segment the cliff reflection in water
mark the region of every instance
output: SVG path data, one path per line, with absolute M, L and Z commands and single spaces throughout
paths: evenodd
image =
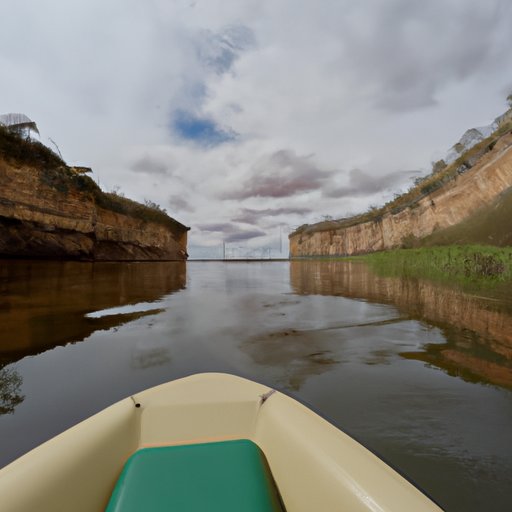
M 393 305 L 410 318 L 424 321 L 441 329 L 446 342 L 428 344 L 424 347 L 425 351 L 402 353 L 403 357 L 420 360 L 436 366 L 451 374 L 475 382 L 484 382 L 512 389 L 512 305 L 508 302 L 466 294 L 459 290 L 441 286 L 425 280 L 393 277 L 378 277 L 363 262 L 345 261 L 291 261 L 290 278 L 295 292 L 301 294 L 335 295 Z
M 36 354 L 60 345 L 81 341 L 97 330 L 110 329 L 145 315 L 154 313 L 159 307 L 158 303 L 141 308 L 133 307 L 133 311 L 107 310 L 142 302 L 153 302 L 173 292 L 185 288 L 186 280 L 186 264 L 182 262 L 120 263 L 38 262 L 15 261 L 0 261 L 0 367 L 18 360 L 27 355 Z M 87 316 L 91 312 L 107 309 L 103 314 Z
M 25 397 L 21 393 L 22 378 L 15 369 L 9 368 L 5 368 L 0 364 L 0 415 L 5 414 L 12 414 L 17 406 L 23 401 Z

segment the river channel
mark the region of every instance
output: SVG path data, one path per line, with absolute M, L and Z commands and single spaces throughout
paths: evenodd
M 223 371 L 250 378 L 297 397 L 393 465 L 449 511 L 512 511 L 512 299 L 493 299 L 420 280 L 376 277 L 363 263 L 338 261 L 138 263 L 76 263 L 0 261 L 0 467 L 42 442 L 119 399 L 153 385 L 198 372 Z

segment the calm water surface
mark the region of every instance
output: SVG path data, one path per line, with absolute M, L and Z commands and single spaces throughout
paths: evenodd
M 196 372 L 225 371 L 257 380 L 299 398 L 376 452 L 424 489 L 449 511 L 512 511 L 512 303 L 471 295 L 416 280 L 376 277 L 362 264 L 346 262 L 219 262 L 98 264 L 1 261 L 0 266 L 0 466 L 8 463 L 34 446 L 110 404 L 144 388 Z

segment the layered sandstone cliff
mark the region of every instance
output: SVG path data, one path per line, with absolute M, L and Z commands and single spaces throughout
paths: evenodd
M 444 231 L 463 222 L 472 216 L 477 216 L 487 208 L 493 208 L 506 195 L 510 201 L 510 192 L 512 185 L 512 135 L 508 129 L 503 132 L 452 166 L 451 174 L 440 177 L 433 176 L 415 191 L 416 196 L 406 202 L 403 198 L 397 205 L 382 209 L 377 215 L 368 215 L 355 218 L 303 226 L 290 235 L 290 257 L 325 256 L 339 256 L 361 254 L 395 248 L 414 246 L 416 242 Z
M 11 135 L 2 133 L 8 142 L 0 146 L 0 257 L 96 260 L 184 260 L 187 256 L 187 227 L 161 212 L 117 196 L 101 192 L 92 179 L 68 167 L 57 158 L 49 157 L 39 148 L 35 147 L 35 156 L 25 140 L 20 142 L 21 150 Z

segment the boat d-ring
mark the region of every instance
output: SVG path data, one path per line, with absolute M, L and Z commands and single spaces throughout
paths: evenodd
M 276 391 L 275 389 L 270 389 L 270 390 L 260 396 L 260 406 L 264 404 Z

